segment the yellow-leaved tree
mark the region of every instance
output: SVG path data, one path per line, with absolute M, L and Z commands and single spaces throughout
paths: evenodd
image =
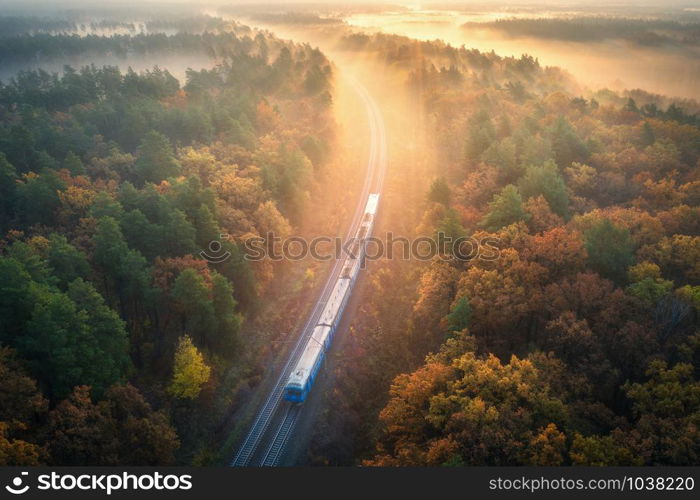
M 179 339 L 174 358 L 173 378 L 167 392 L 176 397 L 188 399 L 195 399 L 199 394 L 203 385 L 209 380 L 211 369 L 206 363 L 203 356 L 192 342 L 191 338 L 186 334 Z

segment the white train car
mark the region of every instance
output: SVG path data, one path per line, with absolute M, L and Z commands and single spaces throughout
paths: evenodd
M 285 400 L 300 403 L 305 400 L 316 378 L 332 340 L 350 296 L 364 259 L 367 239 L 371 236 L 378 208 L 379 194 L 374 193 L 369 195 L 360 226 L 354 238 L 352 246 L 345 260 L 340 276 L 336 282 L 327 302 L 311 335 L 307 341 L 303 352 L 289 378 L 285 387 Z

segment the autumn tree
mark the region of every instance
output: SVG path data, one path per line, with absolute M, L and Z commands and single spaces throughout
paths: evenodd
M 447 262 L 439 261 L 433 262 L 422 274 L 419 281 L 418 298 L 414 305 L 412 314 L 417 334 L 421 337 L 423 342 L 437 334 L 440 330 L 440 323 L 443 317 L 450 313 L 450 305 L 453 298 L 457 277 L 453 268 Z
M 389 402 L 380 415 L 384 433 L 381 439 L 378 454 L 367 465 L 404 466 L 458 464 L 480 464 L 507 465 L 537 463 L 558 463 L 562 462 L 563 440 L 556 428 L 565 426 L 568 419 L 566 406 L 553 392 L 545 378 L 530 361 L 512 357 L 508 364 L 503 364 L 492 355 L 481 359 L 472 352 L 467 352 L 447 364 L 435 359 L 429 359 L 425 366 L 411 374 L 398 376 L 392 385 Z M 544 429 L 538 438 L 533 435 L 533 429 Z
M 104 400 L 94 403 L 91 398 L 89 386 L 77 386 L 67 399 L 63 400 L 50 412 L 48 420 L 48 446 L 52 463 L 64 465 L 152 465 L 173 464 L 174 453 L 179 446 L 178 437 L 164 413 L 154 411 L 137 389 L 129 385 L 111 387 L 106 393 Z
M 528 226 L 535 232 L 545 231 L 564 224 L 563 218 L 553 212 L 550 207 L 546 199 L 541 195 L 535 198 L 529 198 L 525 203 L 524 208 L 528 215 Z
M 186 335 L 180 338 L 174 357 L 173 374 L 171 382 L 168 388 L 169 393 L 178 398 L 187 399 L 195 399 L 201 391 L 203 386 L 209 379 L 211 371 L 210 367 L 206 364 L 203 356 L 192 342 L 191 338 Z
M 630 267 L 628 273 L 628 278 L 631 284 L 626 289 L 627 293 L 636 297 L 643 301 L 648 306 L 654 306 L 673 289 L 673 282 L 661 278 L 661 271 L 658 265 L 646 261 Z
M 688 282 L 695 284 L 700 282 L 700 236 L 693 236 L 681 234 L 674 234 L 673 236 L 660 239 L 656 244 L 647 246 L 640 250 L 641 255 L 659 265 L 666 276 L 670 277 L 679 282 Z
M 561 465 L 565 462 L 566 452 L 566 435 L 558 429 L 555 424 L 551 423 L 544 427 L 531 439 L 525 452 L 523 458 L 525 462 L 531 465 L 544 466 L 557 466 Z
M 41 455 L 41 450 L 37 445 L 18 439 L 12 439 L 9 437 L 8 424 L 4 422 L 0 422 L 0 466 L 36 466 L 40 465 Z
M 700 434 L 697 423 L 700 418 L 700 382 L 693 377 L 694 368 L 691 364 L 679 363 L 669 367 L 665 361 L 656 360 L 651 363 L 647 371 L 648 380 L 643 383 L 627 384 L 625 388 L 627 395 L 633 402 L 633 413 L 637 419 L 636 428 L 640 435 L 649 440 L 650 464 L 662 463 L 677 465 L 688 465 L 696 463 L 700 455 Z
M 0 464 L 4 466 L 13 465 L 38 465 L 44 458 L 44 453 L 39 445 L 30 441 L 31 437 L 36 441 L 35 429 L 36 423 L 47 411 L 48 403 L 39 392 L 36 382 L 28 376 L 20 360 L 17 359 L 16 352 L 6 347 L 0 347 Z
M 602 436 L 597 435 L 585 436 L 579 433 L 575 434 L 569 453 L 572 465 L 576 465 L 602 467 L 607 466 L 629 466 L 634 465 L 639 466 L 644 464 L 644 456 L 640 454 L 634 454 L 636 450 L 630 449 L 626 442 L 623 433 L 618 430 L 610 435 Z

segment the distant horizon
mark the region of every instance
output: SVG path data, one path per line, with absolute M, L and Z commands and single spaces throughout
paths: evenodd
M 612 2 L 601 0 L 479 0 L 475 1 L 463 0 L 430 0 L 426 1 L 406 0 L 387 1 L 383 0 L 327 0 L 323 1 L 315 0 L 246 0 L 242 1 L 220 0 L 208 0 L 204 2 L 197 2 L 190 0 L 114 0 L 97 5 L 87 0 L 0 0 L 0 5 L 9 5 L 20 6 L 25 9 L 29 9 L 40 6 L 44 7 L 63 8 L 77 6 L 83 6 L 93 8 L 103 8 L 114 6 L 143 5 L 144 3 L 189 5 L 193 7 L 257 5 L 263 6 L 294 5 L 324 5 L 328 4 L 379 5 L 426 6 L 455 5 L 481 7 L 492 5 L 513 6 L 605 6 L 609 7 L 626 6 L 633 6 L 647 7 L 651 6 L 666 7 L 700 7 L 700 1 L 677 0 L 619 0 Z

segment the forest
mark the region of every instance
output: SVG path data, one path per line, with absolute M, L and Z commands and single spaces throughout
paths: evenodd
M 672 20 L 627 18 L 596 16 L 588 17 L 579 16 L 570 18 L 521 18 L 501 19 L 486 23 L 465 23 L 464 28 L 485 28 L 500 31 L 510 36 L 521 37 L 527 36 L 580 42 L 619 39 L 643 46 L 653 46 L 666 44 L 696 46 L 700 43 L 700 27 L 697 23 Z
M 97 20 L 88 16 L 69 16 L 62 19 L 58 18 L 31 16 L 16 16 L 9 15 L 0 17 L 0 30 L 3 34 L 6 42 L 18 42 L 12 38 L 21 35 L 54 34 L 86 34 L 98 32 L 106 33 L 110 31 L 115 32 L 121 30 L 133 34 L 172 30 L 177 32 L 192 33 L 215 32 L 221 30 L 231 29 L 231 23 L 220 18 L 203 15 L 182 17 L 177 15 L 162 15 L 157 18 L 147 19 L 141 22 L 113 16 Z
M 696 105 L 635 90 L 620 94 L 605 89 L 584 95 L 572 77 L 529 56 L 514 58 L 384 34 L 349 34 L 337 42 L 344 53 L 374 53 L 377 64 L 400 74 L 399 83 L 425 120 L 426 139 L 435 157 L 420 199 L 396 202 L 404 219 L 412 202 L 421 207 L 414 219 L 417 235 L 488 236 L 499 242 L 499 260 L 436 258 L 431 264 L 388 262 L 375 263 L 365 304 L 338 367 L 338 386 L 327 394 L 330 408 L 311 445 L 308 461 L 313 464 L 363 464 L 367 466 L 556 465 L 694 465 L 700 458 L 700 330 L 700 224 L 700 131 Z M 369 395 L 366 387 L 387 386 L 387 393 Z
M 65 67 L 60 75 L 39 70 L 22 72 L 0 86 L 0 367 L 0 464 L 29 465 L 45 464 L 142 465 L 209 462 L 218 452 L 214 444 L 238 386 L 252 375 L 258 359 L 247 354 L 243 322 L 260 308 L 260 295 L 274 278 L 275 268 L 244 261 L 241 238 L 273 231 L 283 234 L 300 221 L 313 185 L 322 173 L 334 126 L 329 111 L 332 67 L 320 51 L 262 34 L 237 36 L 233 30 L 221 35 L 124 35 L 117 37 L 39 35 L 4 38 L 1 43 L 17 56 L 31 57 L 19 49 L 50 51 L 136 50 L 137 46 L 182 51 L 188 43 L 217 47 L 222 63 L 211 70 L 189 70 L 183 86 L 165 69 L 157 67 L 141 73 L 115 67 Z M 216 241 L 226 260 L 200 255 Z
M 233 27 L 227 32 L 205 31 L 201 33 L 191 33 L 183 30 L 171 35 L 160 32 L 151 33 L 113 34 L 109 36 L 90 34 L 85 35 L 60 33 L 56 34 L 44 33 L 24 34 L 9 38 L 0 39 L 0 63 L 8 64 L 26 61 L 47 62 L 81 56 L 103 57 L 109 55 L 124 59 L 128 56 L 151 56 L 172 53 L 180 55 L 190 53 L 220 59 L 235 55 L 239 45 L 247 41 L 236 38 L 236 31 Z M 239 33 L 245 31 L 245 27 L 239 27 Z M 163 29 L 159 25 L 153 25 L 157 29 Z

